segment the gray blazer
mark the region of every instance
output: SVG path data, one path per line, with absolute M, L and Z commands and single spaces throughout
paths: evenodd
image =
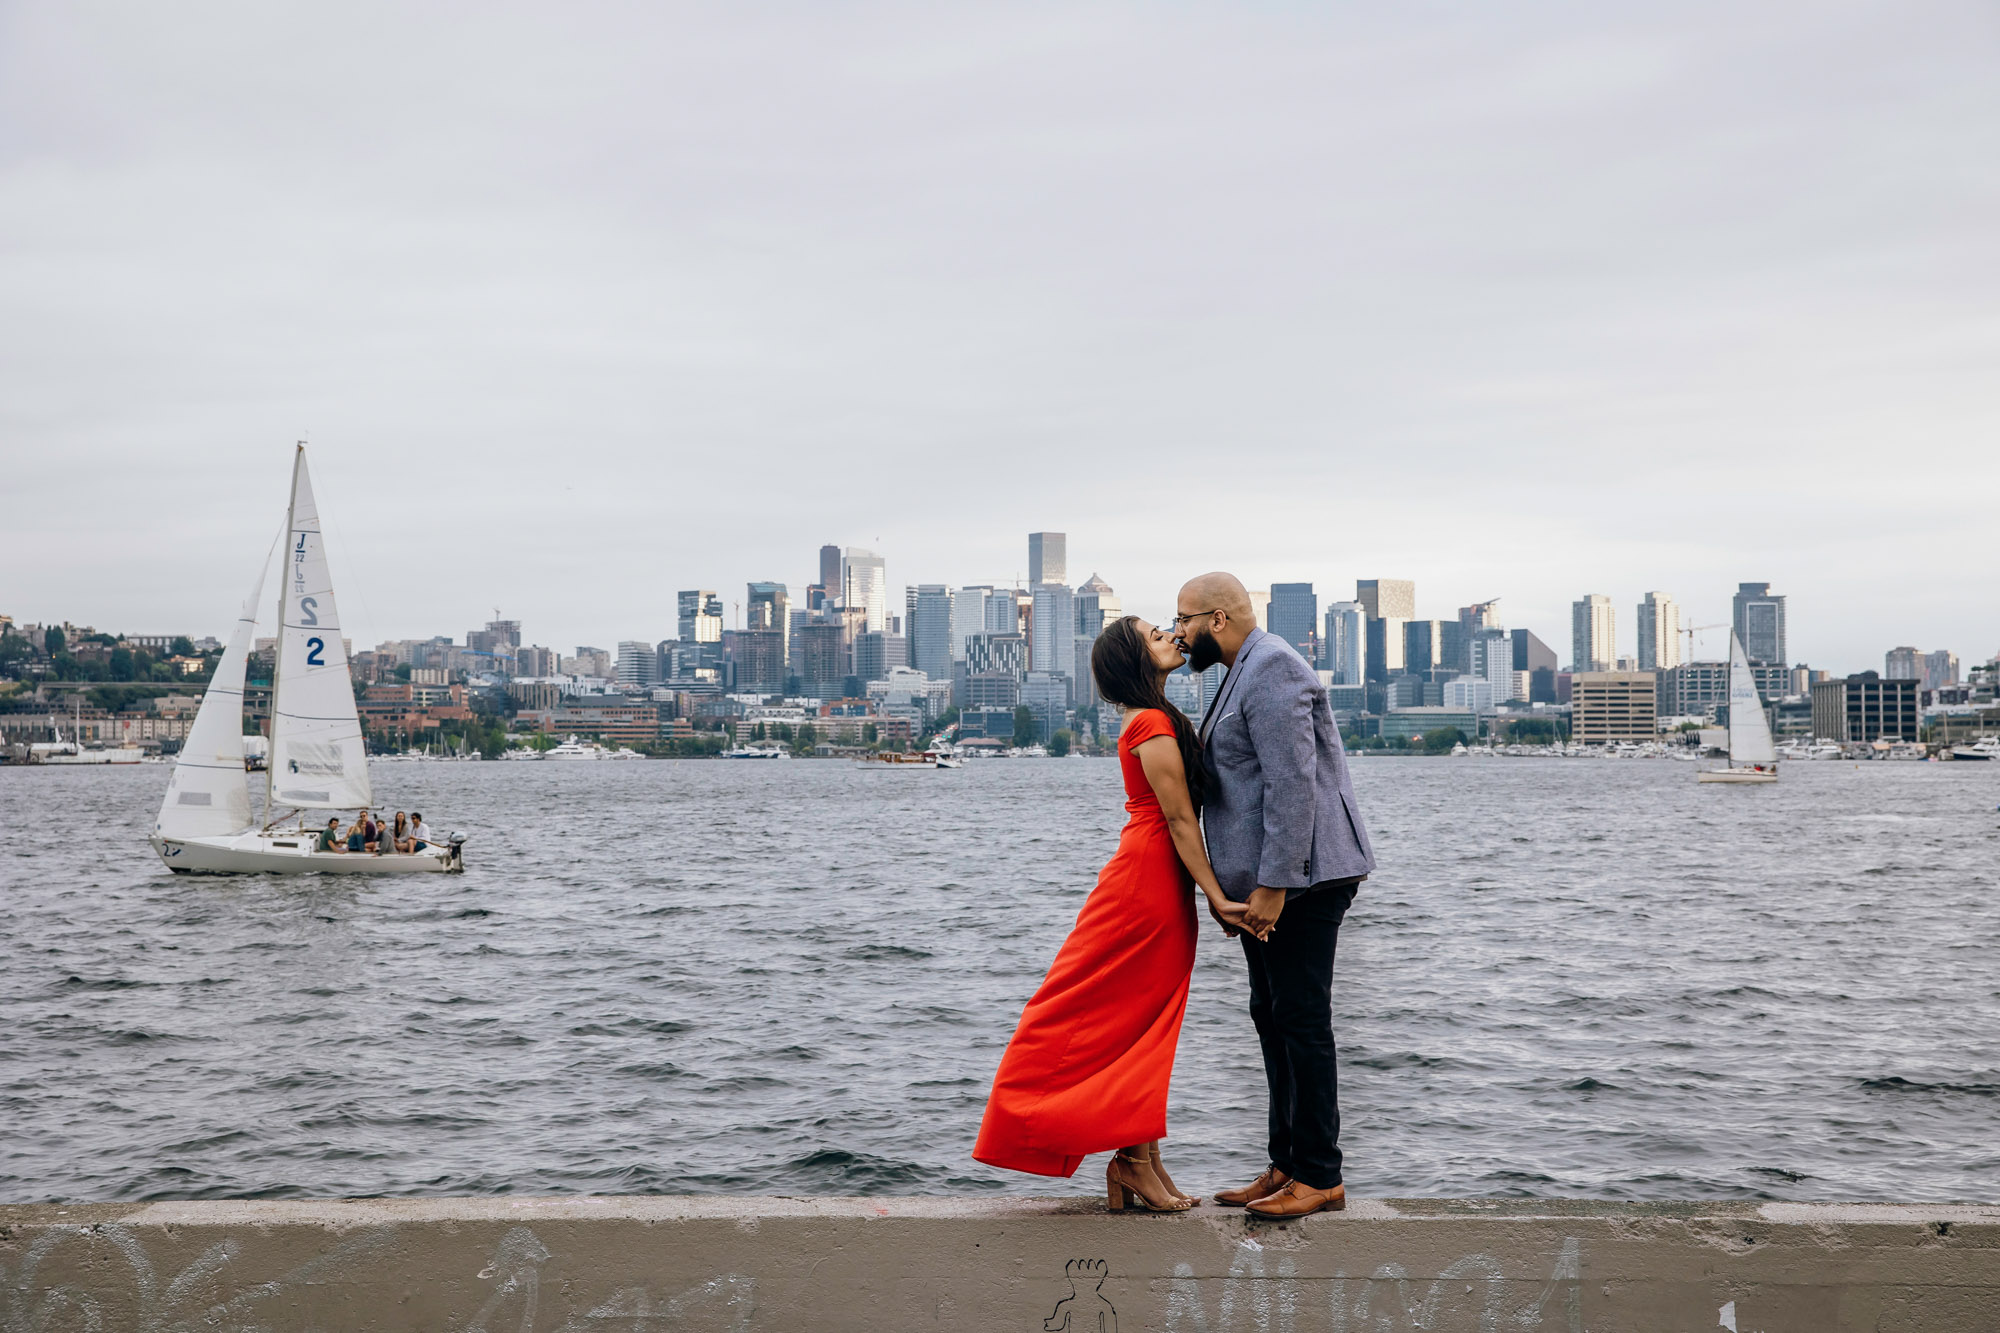
M 1319 676 L 1293 648 L 1260 629 L 1252 629 L 1202 723 L 1203 764 L 1208 777 L 1202 820 L 1209 857 L 1224 893 L 1242 902 L 1259 886 L 1297 891 L 1330 880 L 1354 879 L 1371 873 L 1376 862 L 1358 808 L 1339 731 Z

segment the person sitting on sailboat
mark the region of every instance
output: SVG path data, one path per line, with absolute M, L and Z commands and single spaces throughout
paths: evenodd
M 434 835 L 426 823 L 422 812 L 413 812 L 411 818 L 412 822 L 411 833 L 413 844 L 412 850 L 419 853 L 425 851 L 434 839 Z
M 413 842 L 408 835 L 408 821 L 404 812 L 396 812 L 393 833 L 391 837 L 391 850 L 400 853 L 409 853 L 413 851 Z
M 339 839 L 339 825 L 338 816 L 329 818 L 326 827 L 322 829 L 318 837 L 317 851 L 333 853 L 344 851 L 344 846 Z

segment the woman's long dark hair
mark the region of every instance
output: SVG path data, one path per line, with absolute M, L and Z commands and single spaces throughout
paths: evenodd
M 1189 719 L 1164 696 L 1158 668 L 1151 659 L 1147 642 L 1137 628 L 1137 617 L 1125 616 L 1106 626 L 1095 641 L 1090 664 L 1101 697 L 1130 709 L 1158 709 L 1171 721 L 1181 756 L 1191 802 L 1199 811 L 1205 791 L 1205 771 L 1201 762 L 1201 744 Z

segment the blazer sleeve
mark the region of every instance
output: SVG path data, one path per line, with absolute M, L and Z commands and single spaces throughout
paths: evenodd
M 1302 888 L 1310 886 L 1310 864 L 1316 816 L 1317 757 L 1312 688 L 1299 673 L 1281 670 L 1266 672 L 1267 683 L 1244 700 L 1241 710 L 1261 770 L 1263 834 L 1257 884 L 1268 888 Z

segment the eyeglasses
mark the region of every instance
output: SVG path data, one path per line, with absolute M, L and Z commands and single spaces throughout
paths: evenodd
M 1171 619 L 1171 626 L 1176 630 L 1181 629 L 1186 623 L 1203 616 L 1218 614 L 1228 615 L 1220 607 L 1206 611 L 1193 613 L 1178 614 Z

